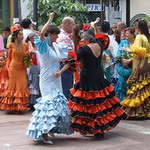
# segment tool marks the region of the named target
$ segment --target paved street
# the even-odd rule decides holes
[[[77,133],[74,134],[69,136],[61,135],[56,135],[56,137],[53,141],[54,145],[47,145],[43,144],[43,142],[39,140],[32,140],[32,139],[25,136],[25,131],[27,126],[29,122],[29,118],[31,117],[31,113],[29,112],[25,112],[24,114],[20,115],[15,115],[9,114],[4,111],[0,111],[0,150],[55,150],[142,150],[150,150],[150,120],[136,121],[132,121],[130,120],[126,121],[122,121],[116,128],[109,132],[105,134],[105,138],[102,140],[97,141],[91,136],[84,137]]]

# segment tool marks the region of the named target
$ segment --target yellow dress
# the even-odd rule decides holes
[[[132,73],[127,82],[129,86],[126,97],[125,98],[121,103],[121,104],[125,109],[126,113],[131,117],[146,117],[144,118],[150,117],[150,44],[148,40],[145,35],[141,34],[138,34],[133,45],[133,47],[131,47],[131,49],[134,53],[133,54],[133,69]]]
[[[27,108],[26,104],[29,103],[29,98],[28,100],[29,94],[27,87],[26,70],[26,68],[24,62],[24,58],[25,54],[28,50],[28,45],[24,43],[22,49],[17,49],[14,43],[11,43],[9,47],[9,56],[7,62],[9,76],[8,89],[3,92],[2,97],[0,101],[0,109],[9,110],[14,110],[18,111],[22,110],[26,110]]]

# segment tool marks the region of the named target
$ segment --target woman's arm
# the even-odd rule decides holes
[[[53,20],[55,13],[53,12],[54,13],[50,13],[48,21],[46,23],[43,27],[41,31],[40,38],[41,41],[44,41],[45,39],[45,34],[47,31],[50,24]]]
[[[70,66],[69,62],[68,64],[64,65],[64,67],[59,71],[54,74],[54,77],[57,78],[65,71],[70,67]]]
[[[97,34],[101,33],[97,26],[97,25],[100,21],[100,20],[99,16],[97,19],[96,17],[96,22],[95,20],[92,26],[94,29],[94,33]]]
[[[11,44],[9,45],[8,56],[6,60],[6,65],[8,68],[12,60],[12,45]]]

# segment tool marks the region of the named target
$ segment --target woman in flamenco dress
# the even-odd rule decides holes
[[[37,99],[37,104],[34,105],[35,110],[32,115],[32,117],[30,120],[30,124],[28,125],[26,135],[29,137],[36,139],[42,139],[45,144],[53,144],[53,143],[50,138],[49,135],[53,137],[55,133],[60,134],[64,134],[68,135],[73,133],[73,130],[70,129],[71,119],[70,115],[68,114],[70,113],[67,104],[67,99],[64,95],[62,89],[61,79],[60,77],[56,79],[54,76],[55,72],[60,69],[60,63],[62,59],[60,50],[59,46],[55,43],[59,33],[60,33],[60,29],[57,26],[53,25],[49,25],[52,21],[55,14],[54,13],[50,13],[49,18],[45,25],[43,27],[41,31],[40,37],[36,37],[35,39],[35,43],[38,49],[40,62],[40,83],[41,97]],[[45,37],[45,34],[47,34],[47,37]]]
[[[148,26],[145,20],[139,20],[135,29],[137,34],[133,45],[126,49],[127,52],[133,53],[133,58],[132,73],[127,82],[129,87],[125,98],[124,99],[121,103],[121,104],[125,109],[126,113],[129,115],[130,119],[150,118],[150,35],[148,30]]]
[[[83,46],[78,49],[76,55],[72,52],[68,53],[69,57],[64,68],[59,71],[55,73],[55,77],[59,77],[63,73],[65,69],[69,68],[71,71],[75,71],[76,62],[79,61],[83,64],[82,65],[80,76],[80,81],[74,85],[74,86],[70,91],[70,98],[68,104],[71,111],[71,115],[74,119],[72,125],[71,123],[71,128],[75,131],[79,132],[82,134],[94,134],[95,138],[104,138],[104,132],[109,130],[113,128],[118,124],[121,119],[126,119],[127,116],[121,106],[117,97],[115,97],[114,87],[112,86],[110,82],[105,79],[101,63],[103,50],[101,44],[95,42],[95,37],[91,34],[91,29],[90,32],[88,30],[83,33],[82,37],[82,41],[90,44],[88,44]]]
[[[27,87],[26,70],[26,66],[25,62],[24,57],[29,55],[28,49],[28,45],[27,44],[23,42],[23,34],[21,30],[14,26],[12,27],[11,28],[12,34],[11,43],[9,46],[8,59],[7,57],[6,65],[8,68],[9,80],[7,89],[5,90],[1,96],[2,97],[0,101],[0,109],[6,110],[13,111],[13,113],[18,114],[21,112],[19,111],[27,110],[27,108],[26,104],[30,103],[29,102],[29,92]]]

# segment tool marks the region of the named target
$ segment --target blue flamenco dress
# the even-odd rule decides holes
[[[42,97],[38,99],[37,100],[37,104],[34,105],[35,109],[30,120],[30,123],[27,129],[26,135],[32,138],[36,139],[40,139],[44,133],[48,133],[50,132],[60,134],[66,134],[68,135],[73,133],[74,132],[70,129],[71,119],[69,113],[70,113],[68,109],[67,100],[65,96],[63,94],[61,81],[61,77],[57,78],[54,78],[54,75],[60,68],[61,55],[59,49],[58,45],[53,43],[53,45],[55,50],[52,50],[48,44],[49,42],[49,38],[45,37],[45,41],[41,41],[39,37],[38,37],[36,38],[35,39],[35,43],[38,48],[40,61],[40,88]]]
[[[117,65],[118,80],[115,86],[115,90],[116,94],[120,101],[122,101],[126,95],[127,89],[128,86],[126,82],[129,77],[131,74],[132,70],[129,68],[127,68],[123,67],[123,64],[121,60]],[[123,54],[126,55],[128,55],[128,53],[124,50],[119,49],[121,48],[125,48],[129,46],[129,41],[127,40],[122,40],[120,44],[119,45],[118,51],[117,53],[117,57],[121,59],[123,59]]]

